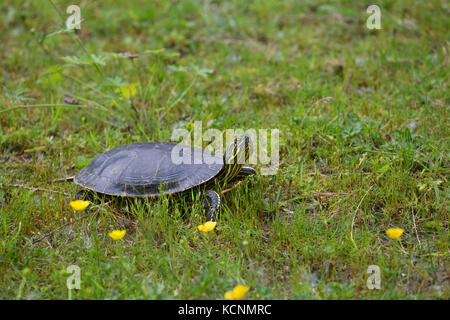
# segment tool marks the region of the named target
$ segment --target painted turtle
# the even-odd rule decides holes
[[[228,147],[224,155],[216,154],[204,149],[170,143],[136,143],[117,147],[98,156],[94,159],[75,176],[69,179],[86,189],[98,193],[112,196],[135,197],[155,197],[164,194],[172,194],[187,191],[196,188],[203,191],[209,202],[209,209],[207,215],[208,220],[214,221],[220,208],[220,195],[212,189],[217,182],[228,183],[243,177],[256,174],[255,170],[251,167],[242,165],[248,160],[250,152],[250,138],[247,133],[236,138]],[[173,161],[173,151],[175,155],[182,157],[186,154],[189,161]],[[207,152],[209,164],[205,163],[203,156]],[[173,150],[177,145],[177,150]]]

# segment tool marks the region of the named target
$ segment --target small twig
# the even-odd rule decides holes
[[[25,189],[33,191],[37,191],[48,192],[53,193],[62,194],[66,196],[70,196],[70,194],[61,191],[46,189],[45,188],[31,187],[25,186],[21,184],[6,184],[0,183],[0,187],[19,188]]]
[[[230,191],[236,187],[243,182],[241,181],[240,181],[233,186],[222,191],[221,194],[224,194]]]
[[[386,122],[387,123],[383,125],[380,129],[380,131],[382,131],[389,126],[390,122],[390,120]]]
[[[327,192],[317,192],[313,191],[312,193],[317,196],[331,197],[342,196],[347,196],[351,193],[343,193]]]
[[[364,196],[363,196],[356,209],[353,216],[351,226],[351,231],[350,236],[351,240],[356,248],[357,248],[357,246],[353,238],[353,229],[355,218],[360,206],[367,195],[372,188],[374,186],[372,185],[367,191]]]
[[[92,108],[91,106],[87,105],[81,105],[63,104],[39,104],[35,105],[19,105],[12,107],[6,109],[0,110],[0,113],[4,113],[13,111],[14,110],[22,109],[37,108],[59,107],[79,108]]]
[[[36,240],[33,241],[33,245],[34,244],[41,241],[54,233],[59,230],[67,226],[75,223],[79,221],[88,217],[93,217],[98,214],[99,210],[98,210],[92,214],[90,213],[86,214],[86,215],[74,220],[64,224],[46,234],[40,238]],[[107,203],[96,205],[91,207],[91,209],[94,208],[99,207],[103,205],[107,205],[111,203],[111,201],[105,202]]]
[[[413,208],[411,208],[412,214],[413,224],[417,240],[419,244],[420,249],[421,247],[421,242],[419,238],[416,226],[415,217]]]
[[[57,231],[62,229],[67,226],[86,218],[91,216],[95,216],[99,211],[98,210],[93,214],[89,213],[84,216],[67,223],[64,224],[46,234],[40,238],[33,241],[33,245],[34,244],[43,240]]]

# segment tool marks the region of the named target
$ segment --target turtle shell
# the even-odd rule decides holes
[[[74,177],[74,182],[83,187],[101,193],[110,195],[136,197],[147,197],[180,192],[200,185],[214,178],[223,167],[223,156],[209,152],[208,165],[203,160],[203,149],[169,143],[136,143],[118,147],[96,157]],[[176,164],[172,159],[172,150],[176,145],[178,149],[173,151],[180,156],[191,157],[189,163]]]

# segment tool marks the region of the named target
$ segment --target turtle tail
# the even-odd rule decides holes
[[[72,182],[74,180],[74,176],[69,176],[71,177],[68,177],[60,179],[53,180],[52,182],[59,182],[57,183],[64,182]]]

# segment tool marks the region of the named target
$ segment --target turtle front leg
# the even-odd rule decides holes
[[[227,189],[222,192],[222,194],[223,194],[229,191],[233,188],[235,187],[242,182],[245,178],[257,175],[257,174],[256,170],[252,167],[248,166],[243,166],[236,176],[228,183],[227,184]]]
[[[206,190],[205,192],[205,196],[207,197],[209,204],[209,210],[207,214],[207,220],[210,221],[215,221],[217,216],[218,216],[220,209],[220,203],[221,203],[219,194],[212,190]]]

